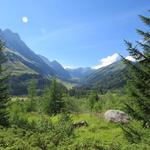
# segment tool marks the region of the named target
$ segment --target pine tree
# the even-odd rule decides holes
[[[141,30],[137,30],[138,33],[142,36],[143,40],[137,42],[136,46],[133,46],[133,44],[129,42],[125,41],[127,46],[127,50],[128,50],[130,55],[137,61],[134,63],[126,59],[124,59],[125,63],[129,66],[130,70],[128,76],[129,77],[127,89],[128,89],[128,93],[131,98],[132,99],[125,104],[128,112],[132,117],[143,122],[143,127],[150,125],[150,32],[148,31],[145,32]],[[142,16],[140,16],[141,20],[149,27],[150,27],[150,18]]]
[[[4,46],[1,40],[0,43],[0,125],[5,126],[5,127],[9,125],[9,119],[7,109],[9,99],[8,86],[7,84],[8,76],[6,76],[4,72],[6,71],[3,66],[3,65],[6,61],[6,58],[3,51],[4,51]]]

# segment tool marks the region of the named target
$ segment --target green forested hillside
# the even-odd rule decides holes
[[[114,90],[122,88],[125,85],[126,81],[125,75],[127,71],[127,68],[125,64],[121,61],[118,61],[110,65],[99,69],[95,71],[85,78],[81,84],[81,87],[86,88],[93,89],[97,89],[97,90],[105,92],[109,90]]]

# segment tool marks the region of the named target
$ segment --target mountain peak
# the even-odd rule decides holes
[[[50,62],[52,63],[50,64],[55,64],[60,65],[60,63],[58,61],[54,60]]]
[[[14,33],[8,28],[7,28],[3,30],[3,32]]]
[[[4,31],[0,30],[2,31],[4,35],[15,38],[20,39],[20,38],[19,34],[16,33],[7,28],[8,29],[2,30]]]

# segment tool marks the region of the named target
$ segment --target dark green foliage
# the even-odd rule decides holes
[[[129,98],[125,103],[127,113],[131,115],[133,119],[135,119],[138,121],[142,122],[142,127],[146,128],[150,128],[150,31],[146,32],[139,30],[136,31],[142,36],[142,42],[137,42],[137,45],[135,46],[134,47],[132,43],[125,41],[125,42],[127,46],[127,49],[131,57],[132,56],[136,61],[137,62],[132,62],[124,58],[123,57],[124,62],[128,65],[130,70],[129,69],[128,77],[127,92],[129,96]],[[122,127],[125,135],[130,142],[133,143],[139,143],[143,138],[142,134],[140,134],[140,130],[134,126],[128,125],[129,126],[124,126]],[[142,21],[149,27],[150,27],[150,19],[146,17],[142,16],[140,16]]]
[[[10,94],[14,96],[20,96],[24,95],[23,96],[28,94],[28,92],[30,81],[31,79],[36,80],[36,84],[37,82],[36,87],[37,87],[36,90],[37,95],[41,95],[43,91],[45,84],[51,84],[51,83],[50,79],[48,79],[42,76],[43,75],[29,74],[22,74],[24,75],[15,76],[11,76],[9,83],[10,83]]]
[[[6,61],[6,59],[4,55],[4,47],[2,42],[0,40],[0,125],[7,126],[8,126],[9,123],[8,118],[7,108],[9,99],[8,87],[7,83],[8,77],[6,76],[4,70],[5,72],[3,65]]]
[[[30,100],[34,100],[35,99],[37,95],[36,90],[36,83],[37,85],[36,80],[31,80],[30,83],[28,90],[28,96]]]
[[[57,83],[55,79],[52,82],[50,89],[47,87],[45,90],[43,98],[44,100],[44,108],[45,112],[51,115],[55,115],[63,111],[64,106],[64,102],[62,98],[63,96],[62,89],[63,91],[62,87],[63,86],[61,86]]]
[[[21,128],[30,128],[31,130],[31,126],[28,122],[28,120],[27,116],[26,116],[29,111],[31,107],[31,104],[29,100],[22,99],[16,98],[18,99],[15,99],[9,103],[9,109],[8,107],[9,115],[9,121],[11,125],[15,125]],[[32,125],[33,127],[33,124]]]
[[[124,101],[126,101],[128,98],[129,97],[122,92],[123,91],[119,92],[121,91],[117,91],[113,93],[109,92],[103,95],[100,95],[100,99],[98,105],[99,103],[100,110],[101,112],[105,112],[110,109],[112,109],[123,110],[124,108],[124,103],[123,105]]]
[[[124,132],[124,134],[128,141],[130,141],[132,143],[137,143],[138,144],[141,140],[142,139],[141,135],[137,130],[137,128],[132,127],[134,126],[129,125],[127,126],[122,128]]]
[[[149,141],[150,143],[149,139],[150,131],[148,128],[143,128],[142,123],[143,122],[139,122],[134,120],[135,121],[130,122],[130,123],[123,126],[122,127],[122,128],[124,132],[123,132],[126,138],[130,143],[143,144],[149,145]]]
[[[124,61],[130,68],[130,70],[128,76],[129,77],[127,89],[130,97],[130,101],[126,102],[126,107],[129,114],[134,118],[143,122],[143,127],[150,125],[150,35],[148,31],[147,33],[140,30],[138,30],[138,32],[143,38],[143,42],[137,42],[137,44],[138,45],[134,46],[129,42],[126,41],[127,49],[132,57],[136,60],[136,63],[134,63],[128,60],[124,59]],[[149,19],[146,17],[141,16],[142,21],[150,27]]]
[[[36,106],[37,95],[36,88],[37,90],[36,84],[37,86],[36,80],[31,80],[30,83],[28,90],[28,96],[30,104],[29,105],[29,111],[34,111]]]
[[[68,95],[64,95],[63,97],[64,105],[63,112],[65,112],[66,114],[66,112],[70,114],[71,113],[75,113],[79,112],[79,105],[81,105],[81,100],[79,100],[74,97],[72,97]]]
[[[57,122],[54,124],[49,120],[45,117],[43,116],[36,121],[29,122],[27,119],[25,123],[24,121],[24,126],[26,123],[26,126],[19,127],[15,125],[14,125],[10,128],[6,129],[4,128],[0,128],[0,148],[1,150],[5,149],[24,150],[40,149],[44,150],[55,149],[60,149],[56,147],[58,147],[62,144],[67,142],[70,139],[68,138],[72,138],[73,134],[72,122],[70,116],[66,114],[62,114],[64,115],[61,115]]]
[[[91,91],[91,89],[90,88],[82,87],[73,87],[73,88],[69,90],[69,95],[72,96],[76,97],[77,98],[82,98],[88,96]]]
[[[150,25],[150,18],[145,16],[140,15],[141,20],[145,23],[145,24]],[[150,12],[150,11],[149,10],[149,12]]]
[[[99,97],[96,91],[92,91],[89,97],[89,102],[90,110],[92,111],[93,110],[96,103],[98,102],[99,98]]]
[[[70,115],[66,113],[62,113],[59,118],[59,120],[57,124],[55,125],[53,130],[54,134],[54,138],[53,143],[56,145],[54,146],[58,146],[61,141],[66,138],[73,136],[73,133],[74,129],[72,124],[73,124],[72,120]]]

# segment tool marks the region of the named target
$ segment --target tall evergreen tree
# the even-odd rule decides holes
[[[135,60],[135,62],[130,61],[124,58],[123,58],[125,63],[129,66],[129,69],[127,89],[130,99],[125,103],[127,112],[135,119],[141,121],[143,125],[143,127],[147,127],[150,126],[150,34],[149,30],[147,31],[143,31],[138,29],[137,31],[142,37],[142,41],[135,42],[137,43],[136,46],[133,46],[133,44],[129,42],[125,41],[126,45],[127,45],[127,49],[131,57],[132,56]],[[148,30],[150,26],[150,18],[144,16],[140,16],[141,20],[148,26]],[[133,131],[135,132],[134,130],[130,128],[123,129],[129,134]]]
[[[35,99],[37,95],[36,88],[36,80],[33,79],[33,81],[32,79],[29,85],[28,91],[28,95],[31,100],[34,100]]]
[[[49,92],[47,88],[46,89],[45,94],[47,95],[43,96],[46,98],[46,112],[49,114],[51,114],[55,115],[63,111],[64,106],[64,102],[62,98],[62,93],[63,95],[61,87],[62,86],[58,86],[60,85],[56,82],[55,78],[52,82]]]
[[[0,125],[5,126],[5,127],[9,125],[9,119],[7,109],[9,99],[8,86],[7,84],[8,76],[6,76],[4,72],[6,71],[3,66],[4,66],[5,61],[6,63],[6,58],[4,54],[4,46],[1,40],[0,41]]]
[[[37,91],[36,93],[37,88],[36,90],[37,83],[36,80],[32,79],[29,85],[28,91],[28,95],[30,102],[29,111],[33,111],[35,108],[37,96]]]
[[[98,101],[99,99],[98,95],[96,91],[92,91],[89,96],[89,104],[91,111],[92,111],[95,105]]]

